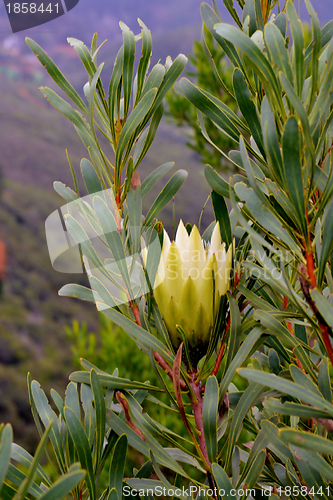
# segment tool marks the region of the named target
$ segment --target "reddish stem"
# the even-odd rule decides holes
[[[193,397],[191,394],[191,402],[196,425],[199,435],[199,444],[202,452],[210,468],[211,464],[208,457],[205,439],[203,429],[203,402],[201,390],[201,381],[197,381],[197,372],[193,372],[191,375],[190,383],[193,393]]]
[[[127,423],[132,430],[143,440],[145,440],[145,438],[142,432],[139,427],[134,424],[129,412],[129,407],[128,402],[125,397],[124,397],[120,391],[117,391],[115,395],[118,402],[121,406]]]
[[[129,304],[134,316],[135,321],[137,325],[141,327],[142,326],[140,316],[138,305],[137,305],[135,300],[132,300],[134,301],[129,300]]]
[[[323,324],[320,322],[318,322],[321,329],[322,333],[323,340],[327,351],[332,365],[333,365],[333,350],[329,335],[327,326]]]
[[[155,351],[154,352],[154,357],[161,367],[167,374],[172,381],[174,381],[174,376],[173,371],[169,365],[165,360],[161,354]],[[182,390],[186,390],[187,388],[186,384],[183,379],[180,379],[180,386]]]
[[[312,299],[309,293],[306,293],[306,297],[312,309],[318,320],[318,324],[321,330],[322,334],[323,341],[325,346],[332,365],[333,365],[333,350],[328,331],[328,326],[321,321],[322,318],[319,316],[317,308]],[[307,271],[310,282],[312,289],[317,287],[315,272],[313,253],[312,251],[310,229],[308,229],[308,233],[309,249],[305,247],[305,254],[307,266]],[[309,228],[308,208],[306,208],[306,215],[308,226]],[[326,155],[333,149],[333,144],[326,154],[324,158],[325,160]],[[324,159],[321,165],[322,166]]]

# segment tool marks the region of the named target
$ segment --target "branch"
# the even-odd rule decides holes
[[[169,365],[165,360],[162,355],[155,351],[153,353],[156,361],[167,374],[171,380],[172,381],[174,381],[174,375],[173,371]],[[187,388],[186,384],[183,379],[180,379],[180,387],[182,390],[186,390]]]

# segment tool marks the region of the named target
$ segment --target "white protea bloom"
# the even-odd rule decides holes
[[[196,226],[193,226],[190,236],[181,220],[176,233],[175,241],[171,242],[166,232],[164,232],[163,246],[154,288],[154,295],[168,330],[173,347],[178,348],[182,340],[175,326],[180,325],[184,331],[195,362],[199,360],[206,352],[215,318],[218,311],[221,296],[229,290],[232,258],[232,245],[226,252],[225,243],[221,242],[219,223],[217,223],[213,231],[210,244],[205,245]]]

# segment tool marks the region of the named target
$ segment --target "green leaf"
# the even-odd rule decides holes
[[[60,71],[54,62],[50,59],[46,53],[36,42],[31,39],[27,37],[25,40],[27,44],[34,54],[35,54],[50,76],[72,101],[86,114],[88,113],[87,108],[79,95],[72,86],[66,79]]]
[[[226,243],[226,249],[232,244],[232,235],[230,219],[228,209],[226,204],[224,198],[217,193],[218,192],[213,191],[211,195],[212,203],[214,211],[216,221],[220,222],[219,223],[220,231],[222,241]]]
[[[114,389],[125,390],[148,390],[160,392],[161,390],[160,388],[150,385],[145,384],[141,382],[138,382],[113,376],[108,374],[102,374],[97,372],[97,374],[95,373],[98,379],[101,386],[110,388]],[[81,371],[77,372],[73,372],[70,376],[70,380],[77,383],[90,384],[90,373]]]
[[[286,229],[285,226],[273,212],[272,207],[270,206],[259,198],[252,188],[248,187],[242,181],[234,185],[235,192],[238,196],[240,200],[245,201],[247,208],[250,212],[254,221],[258,222],[270,236],[279,238],[283,243],[289,247],[301,257],[301,253],[297,244]]]
[[[239,349],[240,338],[241,330],[241,317],[237,302],[235,298],[228,292],[227,295],[229,303],[230,311],[230,335],[228,345],[227,360],[226,358],[225,368],[228,369],[231,363]]]
[[[284,442],[294,445],[298,447],[308,449],[312,451],[323,454],[333,455],[333,442],[321,436],[308,432],[301,431],[292,429],[279,429],[279,435]]]
[[[93,441],[95,436],[96,420],[96,416],[95,411],[92,404],[93,398],[93,393],[90,385],[82,383],[81,388],[80,394],[82,405],[84,412],[84,426],[86,435],[87,435],[90,446],[92,446]]]
[[[304,478],[303,481],[316,491],[321,492],[320,497],[323,500],[330,500],[331,495],[326,495],[327,489],[327,484],[322,475],[316,469],[312,467],[312,462],[310,465],[307,461],[299,460],[295,453],[295,459],[296,465],[302,477]],[[299,481],[298,476],[294,480],[297,484],[299,490],[302,485]],[[295,473],[290,463],[290,468]]]
[[[296,79],[296,84],[297,94],[300,99],[302,94],[304,79],[304,36],[302,24],[301,20],[298,18],[295,7],[292,2],[287,2],[287,12],[288,18],[290,22],[290,26],[293,39],[293,66]]]
[[[240,432],[242,428],[243,421],[246,415],[253,405],[255,401],[263,389],[262,385],[258,384],[250,384],[246,389],[242,395],[233,414],[227,443],[227,447],[224,458],[225,458],[225,467],[228,468],[230,464],[235,444]]]
[[[278,432],[279,428],[270,421],[269,420],[265,420],[261,422],[261,426],[263,431],[267,437],[275,452],[284,464],[288,459],[293,461],[293,456],[289,447],[282,441],[280,436]]]
[[[143,414],[143,408],[131,394],[127,394],[127,398],[129,405],[131,414],[135,423],[138,425],[143,434],[148,447],[153,452],[156,459],[159,463],[186,477],[188,477],[182,468],[160,444],[149,431],[156,433],[158,429],[154,423],[154,421],[147,416]]]
[[[237,12],[233,7],[233,0],[223,0],[223,2],[227,10],[236,23],[240,28],[242,28],[242,24],[238,16]]]
[[[237,370],[242,364],[250,355],[253,348],[257,343],[260,337],[264,331],[264,327],[257,326],[251,330],[251,331],[247,336],[229,366],[227,371],[222,379],[219,391],[219,396],[220,402],[222,401],[230,383],[234,377]]]
[[[225,39],[216,32],[215,27],[216,23],[219,23],[221,19],[217,15],[211,7],[205,3],[201,3],[201,15],[203,21],[214,38],[221,47],[234,66],[240,68],[245,75],[246,73],[244,65],[242,58],[239,55],[234,45]]]
[[[324,298],[320,292],[316,289],[310,289],[310,292],[311,296],[315,303],[320,313],[323,317],[326,322],[330,327],[331,328],[333,328],[333,307],[329,302],[328,300]]]
[[[320,391],[324,397],[328,402],[332,403],[332,395],[330,378],[329,369],[329,365],[328,360],[329,359],[325,358],[321,361],[319,368],[318,379],[318,386]]]
[[[151,110],[147,115],[144,124],[149,120],[152,113],[154,113],[161,103],[163,99],[168,91],[172,86],[180,75],[186,66],[187,60],[186,56],[182,54],[179,54],[168,69],[165,74],[163,81],[159,87],[155,102]]]
[[[40,87],[42,94],[47,98],[51,105],[57,109],[61,113],[65,115],[78,129],[86,134],[89,140],[93,141],[90,128],[87,122],[83,117],[80,112],[74,109],[63,99],[52,90],[47,87]]]
[[[108,287],[103,284],[99,279],[91,275],[89,279],[94,295],[96,304],[99,303],[103,304],[103,309],[106,307],[116,307],[117,303],[115,299],[109,291]],[[118,286],[124,293],[126,291],[122,287]]]
[[[268,400],[265,400],[264,405],[270,412],[275,413],[282,415],[290,415],[297,416],[301,418],[327,418],[329,415],[329,413],[323,410],[318,410],[314,408],[307,405],[286,402],[282,404],[281,401],[273,398],[269,398]]]
[[[28,468],[30,468],[33,461],[33,456],[20,446],[13,442],[11,450],[11,458],[16,461]],[[40,465],[39,464],[36,470],[36,475],[43,480],[44,485],[50,486],[51,484],[50,480]]]
[[[99,196],[95,196],[93,202],[94,208],[102,229],[102,232],[106,240],[124,283],[127,292],[131,300],[133,300],[133,295],[125,253],[123,244],[120,233],[117,230],[117,224],[114,216],[103,199]]]
[[[286,123],[283,135],[283,154],[284,174],[289,191],[290,199],[294,206],[303,231],[303,235],[307,235],[307,225],[305,209],[305,203],[302,168],[301,162],[299,132],[298,125],[295,117],[291,116]]]
[[[102,186],[100,182],[99,178],[92,164],[88,159],[84,158],[81,161],[80,165],[82,176],[84,180],[88,193],[91,194],[98,192],[102,190]]]
[[[162,472],[152,451],[150,451],[150,460],[153,466],[155,472],[158,477],[161,481],[164,487],[172,491],[173,487],[174,486],[170,483]],[[185,495],[178,495],[184,499],[185,500]]]
[[[258,113],[256,107],[254,103],[251,99],[251,95],[246,82],[244,78],[243,74],[239,68],[235,68],[233,75],[233,84],[236,97],[238,105],[250,129],[252,135],[264,159],[266,159],[266,152],[264,147],[261,126]]]
[[[80,421],[74,412],[69,408],[65,406],[64,411],[65,419],[79,457],[81,467],[87,471],[87,474],[85,478],[91,500],[95,500],[96,496],[96,492],[95,479],[94,475],[92,458],[89,441],[87,436],[82,426]]]
[[[151,172],[142,183],[141,188],[141,194],[142,198],[148,194],[149,192],[166,173],[174,166],[174,162],[168,162],[166,163],[161,165]]]
[[[96,418],[96,454],[95,471],[97,471],[102,456],[104,440],[105,436],[106,414],[105,404],[104,397],[101,385],[97,374],[93,368],[90,373],[90,382],[93,393],[94,399],[94,406]]]
[[[153,203],[149,210],[145,220],[144,225],[148,226],[166,205],[175,195],[178,191],[186,179],[189,174],[184,170],[179,170],[174,174],[162,190],[158,196]]]
[[[118,496],[115,488],[112,488],[109,492],[107,498],[107,500],[119,500],[119,497]]]
[[[119,436],[126,434],[128,440],[128,444],[141,453],[148,457],[149,457],[149,449],[146,443],[120,418],[112,411],[108,411],[106,415],[106,419],[107,423],[111,429],[113,429],[115,433]]]
[[[226,39],[244,52],[255,66],[258,73],[261,78],[268,83],[267,90],[272,89],[276,103],[281,112],[284,114],[284,110],[281,97],[281,90],[273,68],[259,48],[252,39],[240,30],[233,26],[221,23],[214,26],[217,33],[222,37]]]
[[[83,300],[91,302],[95,302],[94,297],[92,290],[88,288],[81,285],[75,284],[67,284],[62,287],[58,292],[59,296],[66,296]]]
[[[215,376],[210,376],[206,382],[203,409],[203,428],[206,444],[209,461],[213,462],[216,458],[217,452],[217,422],[218,400],[218,385],[217,380]]]
[[[319,260],[318,272],[317,277],[317,286],[321,289],[325,272],[327,262],[329,258],[333,251],[333,203],[332,201],[327,209],[327,214],[325,214],[325,220],[323,229],[322,234],[322,241],[321,252]]]
[[[138,22],[141,28],[142,38],[142,56],[140,59],[137,72],[137,84],[135,106],[140,98],[145,78],[146,78],[146,73],[148,69],[151,56],[152,52],[152,38],[150,32],[144,23],[138,18]]]
[[[307,463],[309,469],[313,469],[320,473],[320,474],[329,481],[333,481],[333,469],[331,465],[327,463],[327,461],[317,453],[312,450],[310,452],[303,449],[299,447],[295,447],[297,452],[298,460],[301,460]]]
[[[262,472],[265,464],[266,456],[266,451],[262,449],[254,459],[251,466],[249,471],[245,479],[245,482],[248,489],[250,489],[254,487],[259,479],[260,475]]]
[[[287,25],[287,17],[285,13],[286,12],[281,12],[276,18],[274,22],[274,23],[279,29],[284,39],[286,37]]]
[[[6,490],[7,481],[9,481],[16,486],[20,487],[29,480],[30,482],[31,476],[28,470],[27,474],[23,473],[16,467],[10,463],[8,467],[6,477],[6,481],[3,485],[1,492],[1,500]],[[42,489],[34,482],[28,486],[28,492],[35,497],[39,497],[42,493]]]
[[[30,490],[30,488],[33,484],[35,474],[40,462],[46,446],[51,430],[53,426],[53,421],[51,421],[46,428],[44,433],[40,441],[38,446],[33,460],[28,471],[27,475],[24,480],[21,484],[13,500],[24,500],[26,496]]]
[[[135,50],[135,38],[133,32],[129,29],[127,25],[122,22],[119,22],[122,31],[123,37],[123,68],[122,77],[123,85],[124,107],[124,122],[126,121],[130,104],[132,84],[134,66]]]
[[[81,470],[77,470],[74,465],[65,475],[58,478],[56,482],[46,491],[39,497],[39,500],[61,500],[65,498],[68,493],[81,481],[82,481],[85,475],[85,472]]]
[[[73,47],[78,54],[89,76],[89,80],[91,80],[95,74],[97,69],[89,51],[89,50],[83,42],[77,39],[69,37],[67,40],[69,44]],[[103,88],[102,83],[100,79],[98,79],[97,86],[98,91],[103,104],[104,108],[108,111],[107,105],[105,101],[105,94]]]
[[[270,22],[265,25],[264,34],[266,47],[268,48],[271,58],[272,63],[276,65],[285,75],[292,85],[293,82],[293,76],[292,69],[290,64],[288,52],[285,46],[285,40],[280,31],[278,27]]]
[[[31,385],[31,390],[33,399],[40,418],[45,427],[45,428],[49,429],[47,434],[50,436],[50,440],[53,446],[56,457],[61,471],[65,472],[66,470],[64,452],[62,444],[57,415],[55,413],[51,408],[44,392],[41,388],[38,382],[34,380]],[[53,426],[50,422],[54,422]]]
[[[120,94],[121,90],[120,86],[122,74],[123,56],[123,47],[118,52],[116,57],[112,74],[109,85],[109,101],[110,123],[110,127],[113,140],[113,146],[115,149],[117,142],[116,131],[115,126],[116,120],[120,120],[120,116],[115,116],[116,111],[118,115],[118,107],[120,107]]]
[[[141,245],[140,241],[141,233],[142,211],[142,206],[141,185],[135,187],[135,189],[131,188],[127,195],[127,200],[129,221],[130,225],[129,228],[131,236],[131,254],[135,256],[140,251]]]
[[[261,111],[261,126],[263,133],[263,138],[268,162],[271,172],[273,178],[279,182],[279,184],[285,185],[284,172],[282,166],[282,157],[278,140],[275,119],[274,113],[272,111],[267,97],[265,96],[262,102]]]
[[[103,312],[109,317],[117,324],[122,327],[129,336],[134,340],[140,342],[153,350],[155,350],[160,353],[169,364],[173,365],[174,358],[171,354],[167,352],[164,345],[154,336],[147,331],[140,327],[133,321],[125,316],[114,309],[108,309]]]
[[[114,487],[117,493],[118,499],[122,499],[122,491],[124,471],[126,462],[126,458],[128,443],[127,439],[126,434],[122,434],[117,441],[114,448],[112,460],[110,464],[109,481],[109,486],[110,492]]]
[[[202,472],[206,472],[205,471],[199,463],[198,460],[184,451],[180,449],[176,448],[164,448],[164,449],[172,458],[178,462],[182,462],[187,463],[191,465],[196,468]]]
[[[79,419],[80,417],[80,408],[77,387],[75,383],[69,383],[66,389],[65,406],[66,406],[70,407],[73,412],[74,410],[74,412]]]
[[[77,193],[63,183],[56,180],[53,184],[54,189],[61,197],[65,199],[66,202],[70,202],[76,200],[78,197]]]
[[[143,91],[142,89],[141,100],[151,89],[155,88],[158,89],[160,86],[164,78],[165,74],[165,68],[161,63],[160,65],[159,63],[154,66],[147,79],[144,86]]]
[[[301,122],[302,127],[305,138],[306,145],[310,154],[313,165],[315,162],[315,154],[313,141],[311,133],[310,126],[307,113],[303,105],[301,99],[297,95],[293,87],[283,73],[280,72],[279,76],[287,96],[294,108]],[[295,117],[290,117],[287,123],[291,120],[295,120]],[[290,127],[293,133],[293,123]]]
[[[140,127],[140,125],[151,108],[157,93],[157,89],[153,88],[145,95],[142,98],[137,105],[132,111],[127,120],[121,132],[117,146],[115,162],[115,179],[117,179],[122,169],[122,164],[127,158],[129,154],[135,138]],[[123,159],[123,153],[127,147],[127,152]]]
[[[310,390],[315,394],[320,397],[322,396],[318,389],[317,385],[311,381],[310,377],[303,372],[298,366],[291,364],[289,369],[293,379],[297,384],[302,385]]]
[[[308,108],[308,114],[310,111],[313,103],[317,92],[318,82],[318,60],[321,48],[321,32],[318,18],[309,0],[304,0],[308,11],[311,18],[312,31],[313,35],[311,66],[311,89],[310,102]]]
[[[229,183],[222,178],[210,165],[206,164],[204,168],[204,174],[207,182],[211,188],[213,190],[221,196],[228,198],[229,198]]]
[[[134,165],[135,169],[136,169],[145,156],[154,140],[159,125],[164,113],[164,106],[163,101],[157,108],[153,114],[148,128],[144,129],[140,137],[136,142],[135,149],[133,157]]]
[[[283,394],[287,394],[311,405],[319,409],[326,411],[331,415],[333,415],[333,406],[321,397],[316,395],[312,391],[307,389],[303,386],[269,373],[264,373],[261,371],[245,368],[241,368],[238,370],[238,374],[252,381],[256,382],[264,386],[267,386],[280,392]]]
[[[228,477],[228,476],[225,471],[221,466],[216,463],[212,463],[212,473],[215,481],[218,488],[225,491],[225,498],[231,497],[232,496],[231,491],[233,490],[233,486]]]
[[[12,428],[10,424],[6,424],[2,431],[1,435],[0,446],[0,494],[4,479],[6,475],[10,460],[12,443],[13,439],[13,435]]]
[[[186,98],[198,109],[220,127],[226,134],[237,142],[238,142],[240,133],[235,123],[236,119],[230,117],[230,112],[226,105],[225,105],[206,92],[200,89],[187,79],[186,78],[182,78],[179,85]]]

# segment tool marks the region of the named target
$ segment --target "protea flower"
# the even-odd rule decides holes
[[[191,357],[191,361],[195,364],[206,354],[215,318],[219,308],[220,299],[229,289],[232,249],[231,245],[226,253],[225,244],[221,242],[219,223],[217,223],[213,231],[210,244],[205,245],[196,226],[193,227],[189,236],[181,220],[177,230],[175,241],[171,243],[168,234],[164,232],[163,246],[154,289],[154,295],[168,330],[172,344],[177,349],[182,341],[181,336],[177,330],[176,325],[181,326],[187,339]]]

